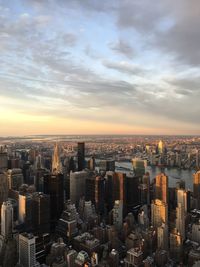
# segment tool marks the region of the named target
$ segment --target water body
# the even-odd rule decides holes
[[[185,181],[185,185],[186,189],[191,189],[189,190],[193,191],[193,174],[196,172],[193,170],[187,170],[175,168],[164,168],[164,170],[159,167],[155,167],[147,166],[146,171],[148,171],[150,174],[151,181],[158,173],[164,172],[169,178],[169,187],[176,187],[176,183],[181,179]],[[124,168],[132,170],[132,166],[130,162],[116,162],[116,167]]]

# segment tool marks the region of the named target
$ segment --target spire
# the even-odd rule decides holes
[[[62,170],[59,154],[59,150],[57,142],[54,147],[54,151],[52,159],[52,173],[56,174],[57,173],[61,173],[62,171]]]

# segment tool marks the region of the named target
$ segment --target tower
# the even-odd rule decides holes
[[[44,193],[48,195],[50,195],[50,215],[51,225],[53,229],[55,226],[56,221],[59,219],[62,213],[64,204],[64,179],[63,174],[59,173],[55,174],[55,173],[51,175],[51,174],[44,175]]]
[[[195,173],[193,177],[193,195],[197,202],[196,207],[198,210],[200,207],[200,171],[199,171]]]
[[[7,202],[3,202],[1,210],[1,235],[6,239],[11,237],[12,236],[13,224],[13,209],[12,205],[8,200]]]
[[[77,153],[78,165],[78,171],[82,171],[85,167],[85,143],[83,142],[78,142],[78,149]]]
[[[54,151],[52,159],[52,172],[53,174],[62,173],[62,166],[60,161],[59,150],[59,149],[57,142],[54,147]]]
[[[163,223],[168,224],[168,205],[160,200],[158,199],[156,199],[152,202],[151,207],[151,221],[153,226],[155,227],[159,227]]]
[[[31,234],[23,233],[19,235],[19,261],[22,266],[31,267],[35,267],[36,263],[35,246],[35,237]]]
[[[168,176],[167,176],[163,173],[162,173],[156,176],[156,198],[161,200],[166,203],[168,203]]]

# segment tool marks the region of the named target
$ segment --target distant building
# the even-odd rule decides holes
[[[13,209],[12,205],[8,200],[7,202],[3,202],[1,209],[1,235],[6,239],[10,238],[12,237],[13,225]]]
[[[78,148],[77,155],[78,167],[78,171],[82,171],[85,167],[85,143],[83,142],[78,142]]]
[[[141,159],[135,158],[136,159],[132,159],[133,170],[136,177],[137,176],[142,177],[145,173],[146,161]]]

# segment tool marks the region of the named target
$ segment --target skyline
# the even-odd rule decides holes
[[[131,135],[138,134],[151,135],[176,134],[196,135],[200,134],[199,117],[200,107],[198,102],[200,95],[199,85],[200,79],[199,73],[200,55],[198,45],[200,38],[198,26],[200,22],[200,2],[196,0],[192,1],[180,0],[175,3],[171,0],[159,2],[154,6],[147,0],[137,1],[121,0],[97,1],[87,0],[83,2],[79,0],[39,1],[35,0],[22,0],[6,1],[0,0],[0,112],[1,136],[17,136],[49,134],[114,134]]]

